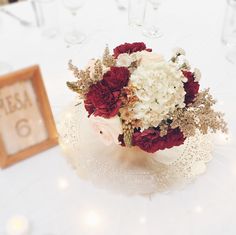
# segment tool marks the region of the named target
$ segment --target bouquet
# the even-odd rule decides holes
[[[227,126],[222,113],[214,111],[213,107],[216,102],[213,98],[208,89],[200,91],[200,84],[201,74],[198,68],[193,70],[185,57],[185,51],[180,48],[175,49],[171,58],[167,60],[161,55],[154,52],[142,42],[122,44],[114,49],[112,55],[106,46],[102,59],[92,59],[88,66],[83,70],[79,69],[69,61],[69,69],[73,71],[76,81],[67,83],[68,87],[77,94],[82,101],[89,118],[99,120],[100,126],[96,125],[98,133],[107,141],[108,138],[107,130],[104,130],[104,121],[109,119],[110,127],[110,134],[113,138],[114,142],[124,147],[137,147],[145,152],[152,153],[177,146],[183,145],[187,139],[193,137],[198,133],[205,134],[218,131],[227,132]]]

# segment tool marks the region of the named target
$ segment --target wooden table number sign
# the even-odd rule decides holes
[[[28,68],[5,75],[0,77],[0,167],[6,167],[19,161],[27,158],[37,153],[47,149],[57,144],[57,134],[51,110],[43,82],[39,67],[37,66],[33,66]]]

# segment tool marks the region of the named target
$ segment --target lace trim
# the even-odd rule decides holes
[[[80,177],[90,181],[96,185],[103,188],[110,189],[116,192],[128,194],[135,194],[150,195],[159,192],[174,190],[182,187],[196,178],[200,174],[204,173],[206,169],[206,163],[212,159],[212,145],[211,136],[198,134],[195,136],[186,140],[184,145],[167,150],[161,151],[154,154],[149,154],[133,148],[130,149],[121,147],[115,144],[108,147],[103,145],[92,131],[86,114],[82,106],[71,105],[68,109],[62,116],[58,128],[60,136],[60,142],[65,155],[69,162],[76,171]]]

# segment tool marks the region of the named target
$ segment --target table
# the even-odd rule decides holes
[[[78,25],[89,37],[83,45],[67,47],[63,40],[62,34],[53,39],[49,40],[41,36],[40,30],[36,28],[24,28],[12,19],[0,13],[0,59],[8,62],[16,69],[39,63],[41,68],[52,108],[56,121],[64,108],[73,100],[74,96],[65,86],[65,81],[74,79],[67,69],[67,63],[69,59],[82,66],[86,64],[88,59],[102,54],[104,46],[108,43],[111,49],[122,42],[145,41],[147,45],[155,50],[169,55],[172,47],[179,46],[185,48],[189,59],[193,65],[201,69],[203,76],[201,83],[203,87],[210,86],[212,92],[220,101],[216,107],[225,112],[230,130],[230,139],[223,145],[219,140],[214,151],[214,159],[208,166],[207,172],[193,183],[180,191],[160,194],[149,198],[138,196],[130,196],[118,195],[102,190],[79,178],[66,162],[59,147],[51,149],[4,170],[0,170],[0,234],[5,235],[5,225],[8,219],[17,214],[24,215],[29,219],[32,229],[32,235],[85,235],[89,234],[98,235],[173,235],[236,235],[235,215],[236,211],[236,122],[235,102],[236,98],[235,86],[236,66],[227,62],[224,55],[224,48],[220,41],[225,5],[225,1],[203,0],[196,1],[190,0],[167,1],[163,4],[159,17],[159,24],[164,36],[159,39],[153,39],[145,38],[138,30],[130,29],[127,24],[127,12],[118,10],[112,0],[88,0],[86,5],[81,9],[78,19]],[[24,18],[33,19],[33,15],[27,2],[8,5],[7,9]],[[67,12],[59,5],[58,13],[60,17],[61,33],[66,29]]]

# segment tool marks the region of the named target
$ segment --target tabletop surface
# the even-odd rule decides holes
[[[104,235],[173,235],[223,235],[236,235],[235,215],[236,209],[236,147],[235,143],[236,129],[235,93],[236,79],[236,66],[228,62],[225,58],[225,51],[220,39],[226,3],[222,0],[201,0],[197,1],[189,0],[165,0],[159,11],[159,24],[163,37],[156,39],[145,38],[140,31],[136,29],[129,28],[127,21],[127,12],[118,10],[113,0],[87,0],[85,5],[80,10],[78,16],[78,27],[88,35],[87,39],[82,45],[68,46],[63,39],[63,34],[69,21],[68,13],[58,1],[58,24],[61,30],[59,35],[53,39],[42,38],[40,29],[23,27],[16,21],[0,12],[0,59],[9,63],[15,70],[35,64],[40,65],[54,116],[56,122],[63,109],[74,99],[74,95],[66,88],[65,81],[74,79],[67,69],[67,63],[70,58],[80,66],[85,65],[89,58],[100,56],[107,43],[111,48],[124,42],[143,41],[150,47],[161,53],[169,55],[173,47],[179,46],[185,48],[187,56],[192,64],[201,69],[203,77],[201,81],[202,87],[211,87],[211,91],[219,101],[217,108],[226,113],[226,117],[230,130],[228,142],[218,141],[214,149],[213,159],[208,165],[207,172],[190,185],[180,191],[159,194],[149,198],[138,196],[131,196],[119,195],[97,188],[93,185],[80,179],[67,163],[59,147],[48,150],[4,170],[0,170],[0,235],[5,235],[5,225],[12,216],[20,214],[25,216],[30,220],[32,235],[85,235],[89,234]],[[32,20],[33,16],[29,3],[24,2],[5,7],[24,19]]]

